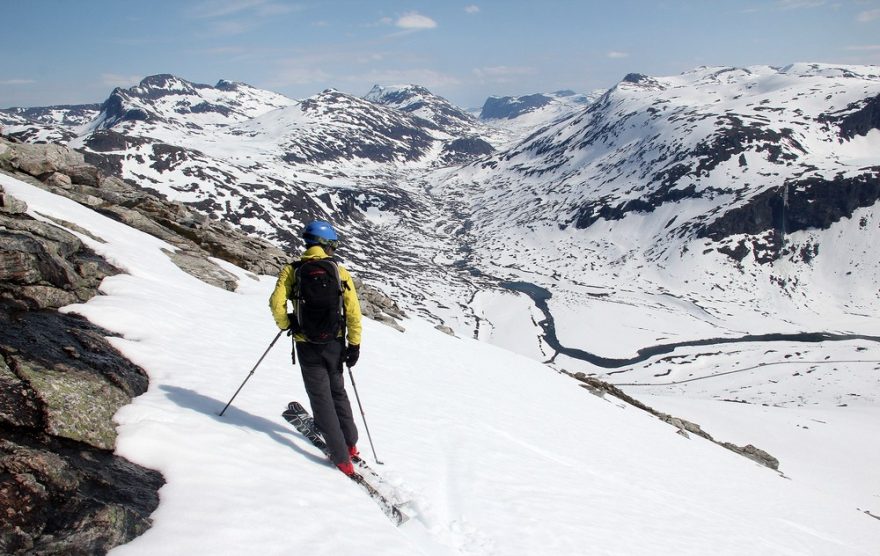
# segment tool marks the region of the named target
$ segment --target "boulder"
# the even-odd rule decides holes
[[[63,167],[60,171],[69,176],[73,183],[88,186],[97,187],[101,181],[102,177],[100,170],[94,166],[83,163],[84,164],[75,164]]]
[[[173,252],[162,249],[176,265],[182,270],[208,284],[230,291],[235,291],[238,285],[238,281],[236,277],[205,257],[182,251],[177,251]]]
[[[27,204],[15,198],[10,195],[6,194],[1,185],[0,187],[0,213],[3,213],[12,215],[25,213],[27,210]]]
[[[10,153],[6,153],[2,156],[8,156],[12,167],[33,176],[40,176],[58,171],[64,172],[65,167],[78,166],[85,164],[84,156],[80,153],[63,146],[54,144],[15,144]]]
[[[72,185],[72,181],[70,177],[66,174],[59,172],[54,172],[44,179],[47,185],[64,189],[69,189]]]

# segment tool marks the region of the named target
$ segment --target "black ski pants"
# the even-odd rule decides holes
[[[350,402],[345,390],[343,370],[344,345],[342,341],[334,341],[326,344],[317,344],[305,342],[296,342],[296,348],[305,387],[317,427],[322,434],[331,453],[331,458],[335,464],[346,463],[349,459],[348,447],[357,445],[358,433],[354,420]]]

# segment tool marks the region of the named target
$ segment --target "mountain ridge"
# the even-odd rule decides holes
[[[117,120],[67,142],[126,178],[264,237],[289,250],[297,249],[296,224],[316,216],[334,221],[351,247],[349,263],[375,277],[394,269],[400,276],[386,293],[410,300],[410,307],[458,330],[480,336],[488,323],[470,300],[481,290],[524,277],[575,295],[575,276],[588,272],[604,285],[629,275],[644,291],[669,291],[686,298],[718,297],[717,313],[737,313],[721,307],[740,304],[743,290],[757,286],[784,309],[810,314],[797,289],[808,297],[820,294],[825,272],[842,273],[850,283],[863,274],[851,272],[857,260],[872,269],[880,265],[860,238],[873,235],[879,162],[876,154],[878,79],[876,67],[794,64],[784,67],[700,67],[677,76],[655,77],[632,73],[598,97],[572,95],[565,91],[541,96],[578,101],[565,110],[530,121],[540,109],[496,128],[455,109],[456,120],[445,129],[440,118],[452,104],[418,85],[375,87],[364,98],[329,90],[298,102],[251,91],[249,105],[224,94],[229,82],[197,87],[167,75],[145,80],[137,92],[114,92],[131,110],[152,109],[151,119]],[[856,251],[835,270],[825,269],[825,244],[843,233]],[[575,252],[562,270],[550,268],[538,251],[517,247],[541,243],[556,253]],[[851,302],[869,313],[877,303],[861,293]],[[683,270],[688,267],[707,284],[696,290]],[[797,279],[783,277],[782,262],[798,266]],[[656,283],[641,277],[644,265],[654,268]],[[844,227],[840,222],[855,218],[862,224]],[[424,283],[430,283],[431,295],[420,295]],[[465,300],[450,307],[441,298]],[[144,100],[156,86],[153,105]],[[673,277],[663,267],[679,269]]]

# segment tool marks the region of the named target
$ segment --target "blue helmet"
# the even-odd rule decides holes
[[[338,238],[333,226],[326,221],[316,220],[309,223],[304,229],[303,236],[307,247],[317,245],[336,249],[338,245]]]

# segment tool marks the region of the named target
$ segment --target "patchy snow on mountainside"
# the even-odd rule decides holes
[[[877,201],[880,196],[880,130],[872,128],[871,107],[880,94],[880,76],[875,68],[802,64],[781,68],[702,68],[679,76],[662,78],[632,75],[581,112],[488,159],[437,177],[432,192],[460,203],[459,211],[471,216],[463,242],[481,246],[467,258],[467,267],[502,280],[531,282],[553,291],[549,303],[563,345],[610,357],[628,356],[644,346],[715,336],[739,336],[751,333],[814,331],[846,331],[877,334],[879,256],[872,246],[878,234]]]
[[[876,67],[797,64],[787,67],[699,68],[678,76],[658,77],[631,74],[598,98],[561,92],[532,95],[551,102],[480,123],[418,85],[376,87],[364,99],[329,90],[299,102],[240,84],[197,85],[169,75],[152,76],[133,89],[113,91],[91,131],[81,133],[69,143],[84,149],[90,162],[297,252],[301,225],[314,216],[332,221],[342,235],[345,261],[414,314],[570,371],[603,372],[572,349],[611,359],[631,357],[643,347],[711,338],[734,338],[751,334],[817,332],[877,334],[879,257],[873,247],[880,225],[876,213],[880,175],[880,126],[875,117],[880,81]],[[515,298],[504,282],[524,282],[552,292],[546,302],[558,346],[550,346],[540,323],[544,314],[520,291]],[[526,125],[518,131],[490,129],[488,125]],[[540,111],[554,106],[563,110],[552,119]],[[510,96],[511,107],[529,104]]]

